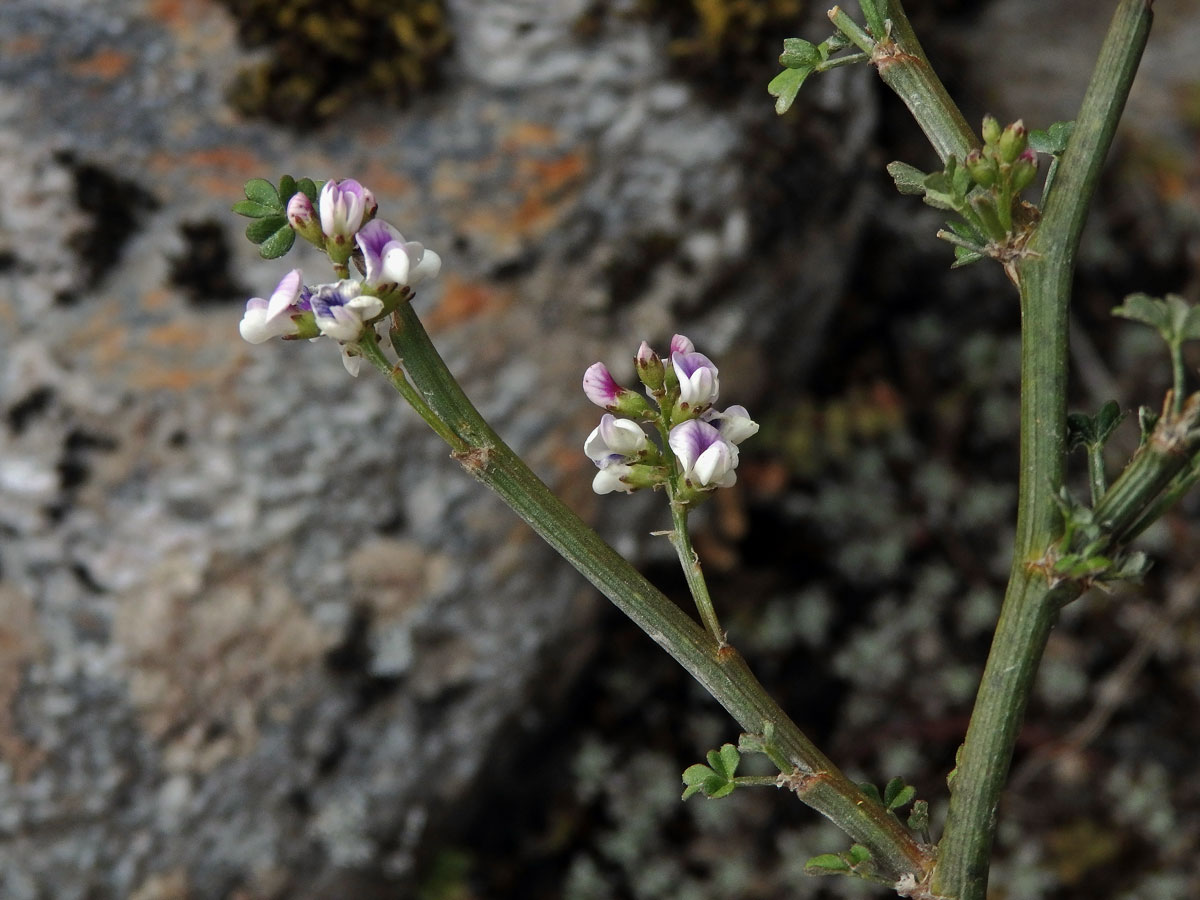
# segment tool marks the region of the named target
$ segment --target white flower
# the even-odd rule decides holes
[[[735,445],[756,434],[759,430],[759,424],[751,420],[746,409],[739,405],[729,406],[723,413],[712,410],[702,416],[702,420],[710,423],[718,429],[725,440]]]
[[[738,447],[726,440],[715,426],[693,418],[671,428],[668,442],[681,468],[681,475],[692,487],[704,488],[728,487],[736,482],[736,467],[738,463]]]
[[[365,321],[379,315],[383,309],[383,303],[379,298],[362,294],[362,284],[353,280],[344,280],[334,284],[322,285],[315,289],[310,298],[315,323],[322,334],[344,343],[358,341],[362,335]]]
[[[585,442],[584,451],[599,467],[615,462],[625,462],[635,459],[649,444],[647,437],[641,426],[629,419],[619,419],[611,414],[604,414],[600,423],[591,433]]]

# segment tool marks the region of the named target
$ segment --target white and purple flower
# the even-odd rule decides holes
[[[333,284],[322,285],[313,290],[309,298],[316,326],[322,334],[342,343],[356,342],[362,337],[365,322],[379,315],[383,310],[383,303],[378,297],[362,294],[362,284],[354,280],[343,280]]]
[[[418,242],[407,242],[399,231],[387,221],[375,219],[362,226],[354,237],[363,255],[366,271],[365,279],[368,286],[394,285],[414,287],[424,280],[435,277],[440,272],[441,260],[439,255]]]
[[[319,199],[320,220],[325,237],[337,244],[344,244],[359,231],[365,221],[369,219],[377,207],[373,194],[355,179],[345,179],[340,182],[330,179],[322,188]]]
[[[650,445],[645,433],[639,424],[629,419],[617,418],[607,412],[602,418],[600,423],[591,433],[585,442],[584,448],[586,455],[600,467],[615,461],[622,461],[626,462],[637,459]]]
[[[759,424],[751,419],[745,407],[738,405],[728,407],[724,412],[718,412],[714,409],[704,414],[701,418],[718,429],[725,440],[735,445],[739,444],[759,431]]]
[[[310,309],[308,289],[303,285],[300,269],[293,269],[283,277],[269,299],[254,297],[247,302],[244,315],[239,325],[239,332],[246,341],[255,344],[262,343],[274,337],[296,334],[299,329],[292,317]]]
[[[674,426],[669,433],[668,442],[679,464],[681,476],[688,487],[704,490],[732,486],[736,481],[736,467],[738,463],[738,449],[736,445],[728,441],[717,427],[697,419],[691,419]]]
[[[680,393],[677,406],[682,410],[696,412],[707,408],[715,401],[719,393],[719,381],[717,368],[707,356],[694,351],[672,352],[671,361],[679,386]]]
[[[617,383],[603,362],[596,362],[585,371],[582,384],[585,395],[590,401],[601,408],[608,409],[615,407],[618,399],[627,389]]]

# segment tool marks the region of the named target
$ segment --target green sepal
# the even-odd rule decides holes
[[[767,86],[768,93],[776,98],[775,107],[776,113],[782,115],[792,106],[800,88],[808,76],[815,70],[811,66],[800,68],[786,68],[772,79]]]
[[[778,60],[780,65],[790,69],[814,68],[825,59],[819,48],[810,42],[797,38],[789,38],[784,40],[784,50]]]
[[[283,210],[284,206],[279,193],[273,184],[265,179],[259,178],[253,178],[245,183],[244,192],[247,199],[278,211]]]

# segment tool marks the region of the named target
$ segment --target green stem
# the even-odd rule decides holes
[[[407,379],[401,365],[393,366],[383,354],[373,333],[367,333],[359,343],[363,357],[373,364],[389,381],[396,390],[403,396],[426,423],[456,452],[465,452],[470,446],[445,425],[441,421]]]
[[[721,627],[715,611],[698,556],[691,544],[687,523],[689,508],[687,504],[671,499],[670,504],[673,526],[670,539],[677,553],[691,593],[704,624],[709,633],[720,646],[727,646],[726,635]]]
[[[1107,490],[1107,479],[1104,462],[1103,442],[1086,445],[1089,473],[1089,480],[1092,506],[1095,507]]]
[[[979,140],[933,70],[899,0],[887,0],[886,7],[891,26],[889,38],[877,44],[873,56],[881,78],[903,101],[944,164],[952,154],[961,162],[972,149],[979,146]]]
[[[920,881],[932,863],[926,851],[882,806],[871,801],[811,743],[756,679],[735,649],[722,645],[648,581],[555,496],[483,420],[446,367],[410,305],[404,304],[395,313],[392,340],[413,382],[431,410],[469,449],[453,454],[466,470],[494,491],[549,544],[698,680],[747,732],[757,734],[772,726],[772,742],[793,768],[786,784],[807,804],[828,817],[857,842],[869,848],[879,869],[895,879],[910,872]]]
[[[1085,215],[1148,36],[1151,16],[1147,0],[1120,0],[1038,227],[1015,269],[1022,309],[1021,454],[1018,523],[1010,581],[962,751],[932,884],[936,896],[963,900],[985,900],[989,860],[999,802],[1025,706],[1057,609],[1079,588],[1066,585],[1054,591],[1030,567],[1050,546],[1061,527],[1055,498],[1063,480],[1066,443],[1066,398],[1068,307],[1074,264]]]
[[[1186,388],[1186,370],[1182,348],[1182,341],[1174,340],[1170,344],[1174,384],[1172,410],[1173,414],[1177,416],[1182,412]]]

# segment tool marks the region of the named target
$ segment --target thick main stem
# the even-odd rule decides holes
[[[896,879],[911,872],[919,881],[932,863],[926,852],[897,820],[866,796],[813,745],[755,678],[740,655],[731,647],[723,646],[648,581],[555,496],[479,415],[437,353],[414,311],[406,303],[396,312],[393,342],[404,368],[430,408],[471,449],[453,454],[472,475],[492,489],[548,543],[666,651],[690,672],[748,733],[762,734],[766,725],[773,725],[772,744],[795,769],[790,784],[803,801],[829,818],[857,842],[868,847],[881,873]]]
[[[1041,222],[1015,267],[1022,305],[1022,363],[1021,452],[1018,523],[1010,582],[961,755],[932,886],[936,896],[964,900],[985,900],[989,860],[999,802],[1025,707],[1058,607],[1080,589],[1065,586],[1053,591],[1031,565],[1041,559],[1061,529],[1055,498],[1063,481],[1066,440],[1066,377],[1068,369],[1068,307],[1076,254],[1087,209],[1147,39],[1151,18],[1149,0],[1120,0],[1071,136],[1045,204]]]

